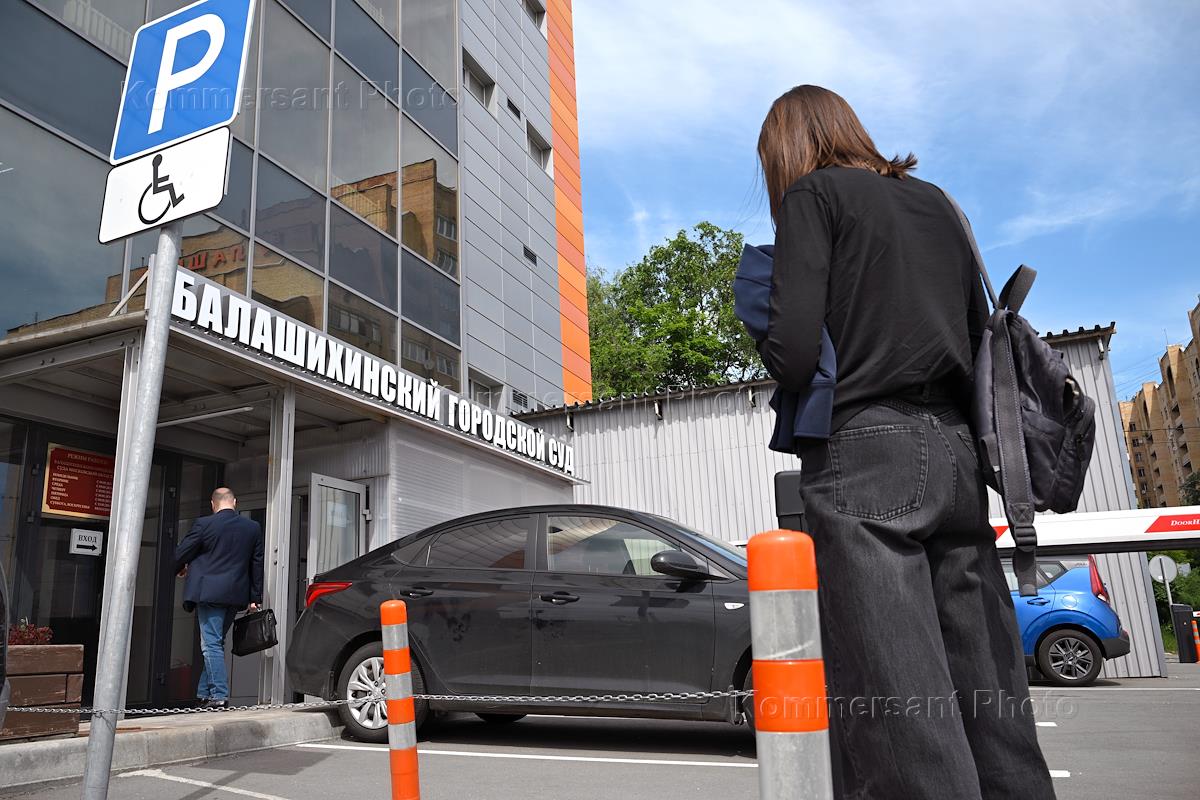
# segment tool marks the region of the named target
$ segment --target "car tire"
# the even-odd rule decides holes
[[[352,653],[343,666],[338,679],[337,699],[350,699],[378,694],[379,700],[356,707],[346,704],[338,705],[338,711],[347,732],[352,738],[362,741],[376,743],[386,743],[388,739],[386,712],[386,703],[382,698],[384,690],[383,654],[382,643],[378,641],[365,644]],[[429,717],[428,702],[424,700],[415,700],[415,726],[419,732]],[[423,694],[425,690],[423,675],[414,658],[411,667],[412,690],[414,695]]]
[[[1050,632],[1039,644],[1036,655],[1038,669],[1049,682],[1061,686],[1082,686],[1091,684],[1101,672],[1104,659],[1098,643],[1091,635],[1075,629],[1060,629]]]
[[[745,721],[752,733],[755,729],[754,714],[754,695],[743,696],[741,706],[745,717]],[[751,666],[747,671],[743,681],[742,689],[745,691],[753,691],[753,670]]]
[[[501,725],[513,723],[522,719],[527,715],[523,714],[482,713],[481,713],[476,713],[477,717],[487,723]]]

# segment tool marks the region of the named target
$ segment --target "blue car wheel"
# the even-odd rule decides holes
[[[1104,660],[1098,642],[1089,634],[1073,629],[1059,629],[1048,634],[1039,645],[1036,656],[1038,668],[1048,681],[1061,686],[1077,686],[1091,684],[1099,674]]]

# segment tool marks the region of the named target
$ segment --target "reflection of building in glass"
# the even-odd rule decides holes
[[[458,250],[457,227],[458,211],[457,190],[438,181],[438,165],[436,159],[431,158],[424,161],[405,165],[403,171],[404,212],[402,219],[402,243],[452,276],[458,276]]]
[[[396,173],[386,173],[381,175],[373,176],[355,182],[336,185],[331,190],[331,196],[338,200],[361,217],[382,230],[392,232],[396,230],[396,219],[399,200],[399,195],[396,189]]]
[[[214,230],[182,238],[179,264],[231,289],[243,293],[246,289],[246,239],[225,226],[216,226]],[[8,335],[16,336],[60,328],[107,317],[122,296],[122,274],[117,272],[106,279],[104,302],[70,313],[8,329]],[[136,311],[144,308],[145,288],[144,282],[127,302],[127,311]],[[134,287],[146,272],[146,259],[142,257],[140,266],[131,266],[129,270],[129,285]]]

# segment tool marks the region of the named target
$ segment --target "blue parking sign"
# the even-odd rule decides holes
[[[202,0],[142,26],[135,35],[109,162],[116,164],[229,123],[238,113],[255,0]]]

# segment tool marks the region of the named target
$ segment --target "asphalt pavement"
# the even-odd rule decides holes
[[[456,715],[441,722],[419,745],[423,800],[670,800],[688,798],[755,798],[757,793],[753,738],[748,730],[717,723],[689,723],[643,720],[530,717],[510,725],[489,725],[469,715]],[[1038,685],[1032,690],[1041,740],[1060,800],[1090,800],[1096,796],[1164,800],[1195,800],[1200,784],[1200,668],[1171,664],[1172,678],[1108,681],[1090,689],[1063,690]],[[113,778],[109,796],[115,800],[232,800],[237,797],[276,800],[328,799],[383,800],[389,797],[386,747],[338,739],[226,757],[199,764],[138,771]],[[73,800],[79,796],[78,783],[20,795],[0,794],[2,798],[36,797],[40,800]]]

